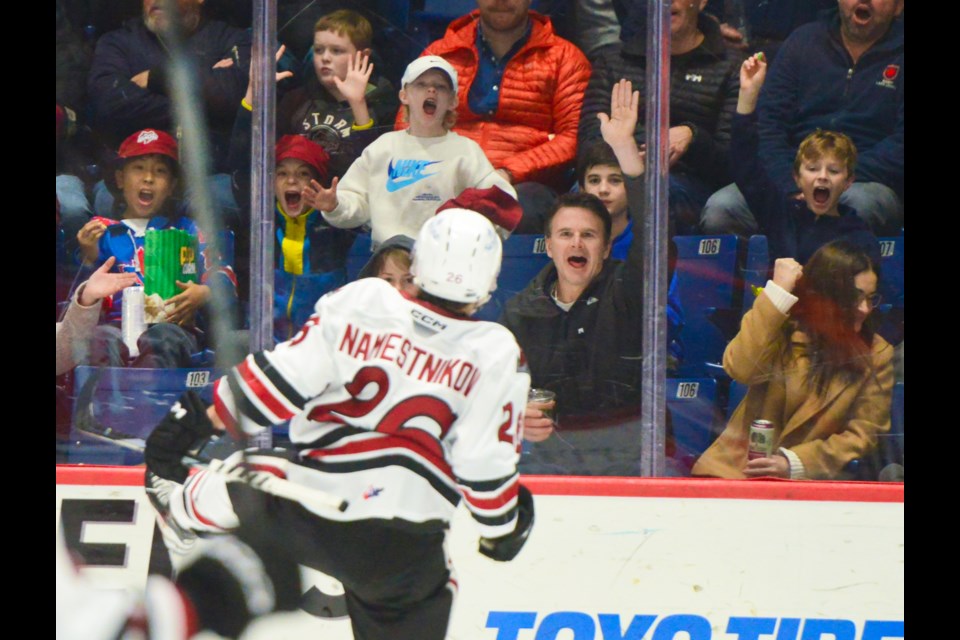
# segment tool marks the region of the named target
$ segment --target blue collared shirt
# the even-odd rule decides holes
[[[476,42],[479,60],[477,73],[468,93],[468,102],[470,110],[474,113],[492,118],[498,109],[503,75],[506,66],[510,60],[529,40],[532,30],[532,21],[528,19],[527,27],[523,35],[499,61],[482,35],[482,24],[478,23]]]

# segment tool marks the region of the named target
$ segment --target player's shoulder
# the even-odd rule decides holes
[[[332,310],[341,310],[349,313],[353,310],[372,310],[386,308],[390,306],[395,307],[403,300],[403,296],[392,286],[386,281],[377,277],[366,277],[346,284],[322,297],[318,303]]]

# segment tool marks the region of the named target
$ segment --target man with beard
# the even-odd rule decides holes
[[[878,236],[894,233],[903,225],[904,169],[904,65],[903,0],[838,0],[839,11],[797,29],[783,44],[769,72],[758,106],[760,158],[770,175],[786,193],[798,193],[791,174],[794,153],[801,140],[818,129],[832,129],[850,136],[858,151],[856,180],[839,202],[856,210]],[[738,189],[732,184],[711,196],[704,209],[702,223],[704,233],[737,233],[745,236],[757,232],[757,222]]]

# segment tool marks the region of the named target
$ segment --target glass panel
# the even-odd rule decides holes
[[[774,457],[778,474],[791,459],[814,478],[903,479],[902,19],[885,9],[876,15],[883,28],[872,34],[850,31],[850,15],[815,13],[836,4],[811,2],[794,11],[746,0],[694,4],[538,1],[532,7],[552,19],[554,31],[584,50],[593,70],[590,78],[563,62],[534,93],[539,99],[575,85],[562,102],[580,109],[579,119],[541,99],[539,112],[511,111],[512,59],[527,56],[522,46],[502,49],[492,26],[486,47],[495,60],[481,69],[483,79],[461,87],[454,132],[478,141],[502,179],[512,180],[525,215],[506,243],[498,287],[476,318],[507,323],[525,348],[535,387],[556,393],[555,429],[548,437],[531,410],[521,467],[526,473],[712,475],[740,477],[752,421],[772,421],[774,446],[794,452]],[[124,339],[122,293],[103,313],[93,341],[78,341],[73,361],[117,368],[75,370],[57,377],[58,460],[78,461],[94,446],[77,433],[74,413],[80,397],[84,418],[133,436],[146,434],[170,399],[188,387],[202,390],[247,350],[252,326],[262,344],[289,339],[306,320],[318,296],[362,275],[380,275],[410,286],[403,245],[388,264],[367,265],[380,238],[375,224],[346,230],[330,226],[311,208],[301,183],[314,176],[327,189],[373,141],[408,120],[397,96],[405,66],[474,4],[378,2],[354,7],[370,25],[355,31],[356,49],[369,49],[373,70],[364,90],[366,115],[332,78],[347,73],[341,32],[314,26],[341,3],[283,3],[273,24],[284,47],[274,79],[265,53],[253,67],[251,103],[263,102],[275,88],[277,106],[239,106],[249,83],[252,42],[265,51],[275,38],[253,38],[253,3],[205,3],[201,22],[185,2],[185,66],[178,66],[177,38],[156,39],[165,20],[132,3],[88,8],[64,1],[57,4],[57,318],[110,251],[119,258],[114,271],[140,274],[148,322],[170,312],[180,323],[150,322],[145,333]],[[599,113],[611,115],[613,86],[622,77],[640,92],[634,143],[645,152],[645,173],[632,179],[622,163],[630,145],[603,146]],[[815,43],[802,38],[846,28],[848,55],[859,56],[858,42],[884,60],[859,66],[790,76],[788,66]],[[760,378],[737,370],[738,348],[757,333],[750,320],[777,309],[768,286],[777,258],[787,258],[779,280],[800,297],[775,300],[787,313],[764,321],[764,343],[781,356]],[[612,263],[575,228],[604,218],[570,195],[545,237],[543,219],[560,193],[594,193],[611,216]],[[831,108],[809,97],[845,85],[860,100],[836,126],[857,147],[856,169],[844,137],[814,139],[794,172],[794,158],[806,134],[833,126]],[[810,270],[816,249],[839,237],[866,248],[876,267],[845,273],[836,254]],[[663,102],[650,78],[652,57],[669,63],[669,103]],[[639,340],[658,326],[643,320],[650,308],[660,315],[666,349],[659,355]],[[741,60],[759,49],[770,67],[763,84],[753,63],[741,88]],[[551,153],[576,135],[576,157],[526,171]],[[289,139],[278,157],[265,140],[300,133],[331,156]],[[661,103],[667,131],[658,139],[648,119]],[[643,390],[665,404],[665,416],[649,401],[644,416],[639,409]],[[540,38],[544,22],[533,20],[518,38]],[[284,159],[307,164],[309,177],[283,168]],[[474,199],[470,205],[504,216],[503,206]],[[647,16],[659,10],[668,39]],[[857,389],[830,396],[841,379]],[[814,305],[821,297],[833,302],[829,314]],[[803,279],[785,275],[791,266],[803,266]],[[824,405],[800,426],[799,421],[818,401]],[[114,452],[112,459],[135,462],[136,456]],[[264,141],[250,151],[252,131]],[[667,225],[665,240],[651,220]],[[872,269],[880,279],[857,279]]]

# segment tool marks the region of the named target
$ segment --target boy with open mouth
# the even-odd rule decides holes
[[[841,195],[853,184],[857,155],[856,147],[848,136],[838,132],[818,130],[807,136],[800,144],[794,161],[793,176],[800,193],[795,196],[785,194],[771,178],[758,156],[759,135],[757,125],[756,104],[765,79],[767,64],[762,54],[755,54],[743,62],[740,74],[740,90],[731,143],[731,166],[736,183],[756,218],[761,232],[768,236],[771,264],[776,258],[790,257],[802,264],[821,246],[833,240],[844,238],[864,248],[870,255],[879,259],[879,245],[867,223],[850,207],[840,203]]]
[[[276,265],[274,273],[274,337],[281,342],[290,339],[310,317],[316,302],[322,295],[339,287],[346,283],[346,257],[355,239],[355,233],[331,227],[303,196],[311,181],[327,182],[330,170],[331,157],[321,145],[301,135],[285,135],[280,138],[275,149],[276,166],[275,181],[275,251]]]
[[[364,150],[360,158],[353,163],[342,180],[334,179],[329,189],[314,180],[304,194],[310,204],[319,210],[330,224],[342,228],[370,227],[374,251],[385,240],[397,235],[416,236],[421,226],[434,215],[441,204],[459,195],[464,189],[498,187],[515,199],[517,194],[508,181],[496,172],[478,144],[451,131],[456,115],[458,83],[456,70],[440,56],[423,56],[409,64],[401,80],[400,101],[408,113],[410,128],[385,134]],[[516,225],[517,221],[493,220],[504,238]]]
[[[175,280],[175,286],[180,292],[164,300],[162,319],[151,325],[138,339],[139,356],[134,360],[122,340],[120,333],[122,294],[118,292],[103,303],[107,324],[99,326],[94,335],[90,359],[84,364],[162,368],[191,367],[190,355],[213,344],[206,342],[205,320],[197,315],[210,302],[214,287],[220,291],[219,299],[226,302],[228,313],[235,313],[237,282],[231,265],[209,252],[204,236],[192,218],[180,214],[176,204],[180,172],[178,142],[170,135],[162,130],[144,129],[130,135],[119,147],[115,175],[117,220],[98,216],[90,220],[78,233],[78,257],[86,264],[99,267],[112,257],[115,261],[111,271],[117,273],[136,273],[141,283],[144,279],[146,237],[148,231],[181,230],[197,238],[196,274],[198,282]]]

